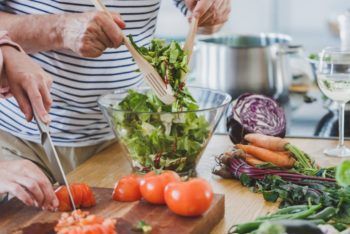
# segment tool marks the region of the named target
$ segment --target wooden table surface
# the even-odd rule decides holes
[[[270,211],[277,209],[277,204],[273,203],[265,202],[263,198],[260,194],[255,194],[251,192],[246,188],[241,186],[239,182],[227,179],[222,179],[211,174],[212,169],[215,164],[214,157],[232,146],[228,136],[224,135],[214,135],[200,161],[197,168],[198,176],[207,179],[211,184],[215,192],[225,194],[225,218],[216,227],[212,233],[226,233],[231,225],[252,220],[259,215],[263,215]],[[117,180],[124,175],[131,173],[131,168],[128,161],[122,151],[120,145],[115,144],[88,160],[72,172],[67,175],[70,182],[85,182],[91,186],[112,188]],[[322,152],[324,148],[333,147],[338,143],[334,140],[308,139],[292,138],[289,141],[299,147],[316,159],[321,166],[331,166],[336,165],[342,161],[338,158],[325,157]],[[350,145],[350,142],[345,143]]]

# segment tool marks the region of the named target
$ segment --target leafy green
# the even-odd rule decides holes
[[[126,112],[115,111],[113,121],[114,127],[122,142],[126,147],[133,162],[133,166],[139,170],[144,172],[155,169],[165,169],[174,170],[180,173],[187,173],[194,169],[197,158],[204,148],[209,137],[210,127],[208,122],[205,117],[194,112],[199,109],[195,99],[191,95],[182,79],[182,73],[188,71],[187,62],[187,56],[178,43],[173,41],[169,45],[162,40],[154,39],[149,47],[138,47],[130,37],[131,41],[140,54],[141,53],[146,60],[152,64],[167,84],[171,85],[175,94],[176,100],[172,105],[165,105],[152,93],[139,93],[130,89],[127,96],[120,103],[116,105],[115,108]],[[171,112],[188,111],[181,113],[173,113]]]
[[[165,40],[157,39],[153,39],[149,47],[140,47],[136,45],[133,40],[132,36],[129,36],[130,41],[138,52],[155,68],[162,78],[166,84],[169,84],[172,88],[175,94],[176,100],[172,107],[174,111],[181,110],[184,108],[191,109],[198,108],[193,98],[185,87],[185,81],[183,75],[188,72],[188,58],[187,53],[183,50],[178,42],[174,41],[169,44],[166,43]]]
[[[132,230],[137,232],[141,232],[147,234],[147,233],[151,233],[152,231],[152,226],[144,221],[142,220],[140,220],[133,228]]]
[[[115,112],[114,117],[114,126],[122,141],[126,146],[131,157],[140,169],[146,171],[154,169],[170,169],[179,172],[185,172],[194,168],[197,157],[203,149],[209,136],[209,124],[204,116],[199,116],[193,112],[174,114],[166,112],[171,110],[171,106],[166,106],[156,97],[152,94],[144,94],[138,93],[130,89],[128,94],[119,104],[117,108],[124,111],[131,111],[126,113]],[[145,113],[132,113],[135,111]]]
[[[336,179],[339,185],[340,184],[342,186],[350,186],[350,161],[348,160],[346,161],[344,161],[337,167],[336,172]]]
[[[321,59],[320,55],[315,53],[310,53],[312,54],[309,54],[308,58],[311,60],[313,60],[317,62]],[[323,61],[328,62],[332,61],[331,60],[331,56],[330,55],[326,55],[325,57],[324,55]]]
[[[350,187],[343,188],[331,182],[315,183],[312,181],[302,181],[306,185],[301,185],[285,181],[278,176],[270,175],[261,180],[255,180],[244,174],[240,177],[241,184],[248,187],[254,192],[262,193],[265,200],[272,202],[281,201],[281,207],[287,207],[300,204],[322,204],[323,207],[333,207],[337,208],[337,213],[334,219],[338,222],[350,224]]]

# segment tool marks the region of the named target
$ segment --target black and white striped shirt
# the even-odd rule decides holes
[[[134,72],[137,68],[126,48],[122,46],[117,49],[109,49],[101,56],[97,58],[82,58],[70,51],[55,51],[43,52],[32,55],[33,59],[41,65],[54,79],[51,93],[54,102],[50,113],[52,120],[50,128],[54,145],[67,146],[83,146],[95,144],[113,138],[113,133],[104,119],[97,105],[97,100],[99,96],[117,89],[138,86],[142,81],[140,74]],[[138,45],[147,45],[152,38],[155,31],[157,16],[160,5],[160,0],[103,0],[109,10],[119,12],[126,23],[125,34],[132,34]],[[17,14],[61,14],[66,12],[73,13],[93,11],[95,7],[87,0],[0,0],[0,10],[6,12]],[[27,123],[14,98],[0,102],[0,129],[24,139],[39,142],[39,133],[35,122]],[[186,14],[186,8],[182,0],[174,0],[175,4]]]

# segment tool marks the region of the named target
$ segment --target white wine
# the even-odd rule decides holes
[[[348,102],[350,99],[350,74],[337,74],[333,75],[321,74],[317,74],[318,78],[317,80],[320,88],[323,93],[329,98],[335,101],[340,102]]]

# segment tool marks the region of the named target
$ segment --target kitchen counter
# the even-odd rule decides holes
[[[277,209],[277,204],[273,203],[265,202],[261,194],[255,194],[251,192],[246,188],[242,186],[237,181],[226,179],[222,179],[211,174],[212,169],[215,164],[214,157],[232,146],[228,136],[224,135],[214,135],[200,161],[197,168],[198,176],[207,179],[212,185],[215,192],[225,194],[225,218],[216,227],[212,233],[226,233],[231,225],[252,220],[258,216]],[[120,145],[116,143],[87,161],[72,172],[67,175],[70,182],[83,182],[87,183],[91,186],[112,188],[117,180],[124,175],[131,173],[131,168],[127,159],[123,154]],[[311,155],[322,166],[331,166],[336,165],[342,160],[338,158],[332,158],[324,156],[322,152],[324,148],[333,147],[338,143],[334,140],[313,139],[303,138],[289,138],[290,142],[296,145]],[[346,143],[350,146],[350,142]]]

